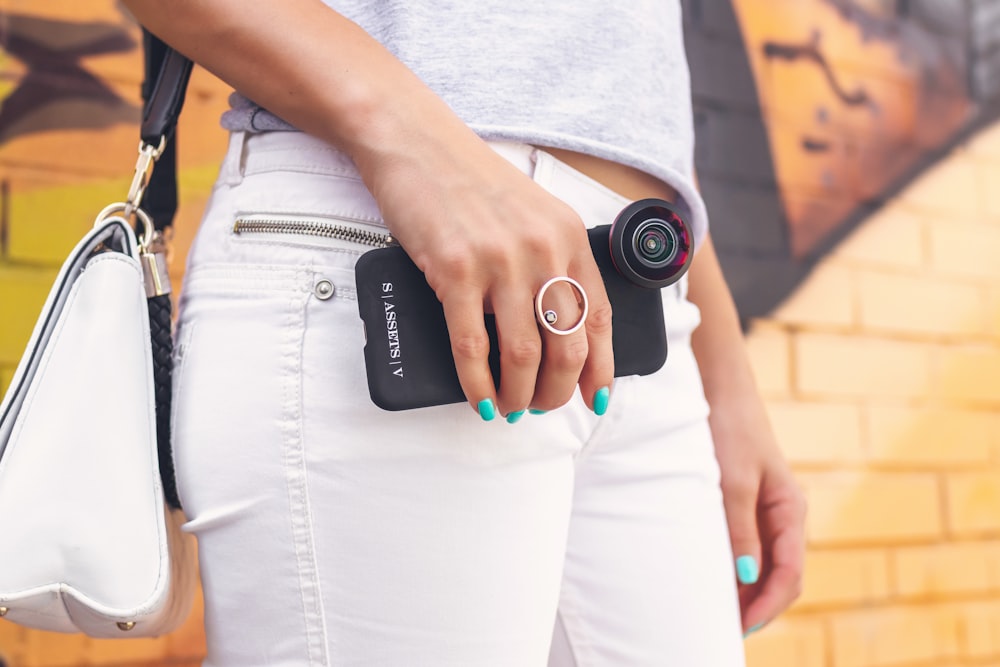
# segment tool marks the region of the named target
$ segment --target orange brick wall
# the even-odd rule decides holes
[[[998,123],[961,145],[857,228],[772,315],[754,321],[747,342],[777,433],[809,497],[808,552],[804,593],[792,611],[747,641],[750,667],[951,667],[961,665],[1000,665],[1000,208],[993,199],[1000,180],[1000,127]]]

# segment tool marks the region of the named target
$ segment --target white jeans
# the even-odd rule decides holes
[[[375,407],[368,398],[362,353],[364,336],[355,301],[353,266],[364,247],[344,241],[293,235],[233,233],[235,219],[249,215],[308,216],[382,225],[377,208],[346,157],[304,134],[276,133],[258,136],[235,134],[188,264],[181,304],[176,357],[174,432],[179,491],[199,545],[206,606],[207,666],[220,667],[327,665],[470,667],[610,666],[733,667],[744,665],[734,571],[702,387],[688,337],[700,318],[682,283],[663,291],[670,346],[667,365],[654,376],[616,379],[607,415],[596,418],[578,397],[563,408],[510,425],[501,419],[485,424],[466,403],[390,414]],[[588,226],[610,222],[627,201],[548,155],[525,146],[503,144],[495,149],[577,210]]]

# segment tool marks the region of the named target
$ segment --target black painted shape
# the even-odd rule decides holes
[[[801,144],[803,150],[809,153],[822,153],[829,152],[831,148],[830,142],[824,140],[811,138],[812,137],[803,137]]]
[[[1000,96],[1000,4],[994,0],[970,0],[971,24],[972,28],[969,47],[970,59],[969,87],[976,102],[996,102]]]
[[[769,313],[805,275],[805,270],[790,257],[786,217],[777,187],[768,137],[753,76],[742,35],[731,0],[684,0],[685,22],[685,40],[691,73],[695,113],[696,150],[695,157],[700,187],[708,206],[714,243],[744,323]]]
[[[119,123],[135,122],[139,109],[125,101],[101,81],[80,66],[79,58],[102,54],[127,52],[135,49],[135,42],[121,27],[102,23],[70,23],[17,14],[5,14],[6,30],[3,36],[3,49],[27,67],[27,71],[14,91],[0,103],[0,143],[25,134],[65,129],[104,128]],[[64,104],[63,110],[46,114],[46,110]]]
[[[793,62],[802,59],[816,64],[822,72],[831,90],[846,106],[862,106],[871,103],[871,99],[865,90],[861,88],[853,92],[848,92],[837,79],[829,63],[819,48],[819,38],[817,34],[809,44],[783,44],[775,42],[768,42],[764,44],[764,53],[767,58],[785,60]]]

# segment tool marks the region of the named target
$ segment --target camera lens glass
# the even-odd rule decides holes
[[[687,271],[693,252],[693,239],[690,231],[672,204],[660,199],[646,199],[631,203],[621,212],[611,227],[609,238],[612,261],[617,271],[635,285],[650,288],[662,288],[675,282]]]
[[[642,264],[651,268],[658,268],[672,261],[678,251],[678,241],[676,233],[664,220],[652,219],[644,222],[637,228],[633,237],[637,257]]]

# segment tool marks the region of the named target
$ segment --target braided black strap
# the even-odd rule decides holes
[[[172,371],[171,301],[169,293],[147,299],[149,316],[154,377],[155,408],[159,466],[165,499],[170,507],[180,510],[181,506],[177,490],[171,443],[170,425],[171,421]]]
[[[145,75],[142,90],[144,108],[141,136],[145,143],[156,147],[162,140],[166,143],[158,161],[159,168],[153,170],[145,194],[144,208],[151,217],[157,231],[171,226],[177,208],[176,153],[174,141],[177,120],[184,102],[185,93],[192,66],[190,61],[147,31],[143,29]],[[171,326],[171,302],[169,293],[149,298],[148,303],[154,373],[156,413],[156,426],[159,465],[165,499],[170,507],[180,509],[181,505],[177,491],[171,441],[171,388],[173,353]]]

